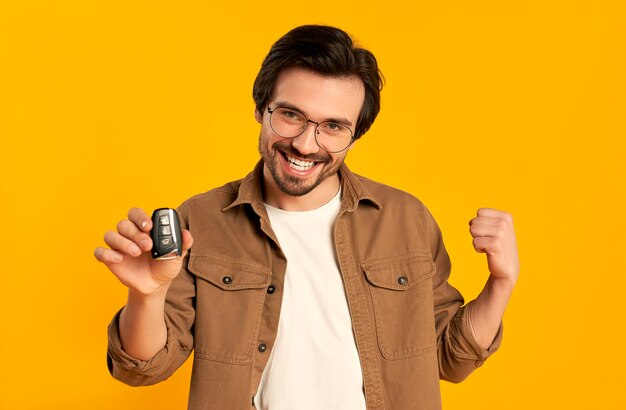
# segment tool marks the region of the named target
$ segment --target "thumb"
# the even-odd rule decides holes
[[[181,233],[182,235],[183,242],[182,253],[182,258],[184,258],[191,247],[192,247],[193,243],[193,238],[189,230],[185,229],[183,229]]]

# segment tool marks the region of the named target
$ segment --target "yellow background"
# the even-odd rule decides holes
[[[387,80],[380,118],[347,157],[353,171],[412,192],[426,203],[441,226],[454,265],[452,282],[471,300],[486,281],[485,256],[473,253],[467,223],[479,206],[497,207],[514,213],[522,265],[521,277],[505,318],[505,339],[501,351],[461,385],[441,383],[445,409],[625,409],[626,345],[623,294],[626,288],[625,254],[626,6],[623,1],[493,1],[402,2],[365,0],[300,2],[278,0],[247,2],[5,1],[0,2],[0,91],[2,275],[0,281],[0,406],[7,409],[164,409],[186,407],[190,362],[169,380],[154,387],[130,388],[112,379],[105,368],[106,325],[125,300],[125,289],[92,255],[106,229],[112,229],[130,207],[176,206],[188,197],[244,175],[257,161],[258,124],[253,120],[252,82],[271,43],[297,24],[321,23],[341,26],[376,54]]]

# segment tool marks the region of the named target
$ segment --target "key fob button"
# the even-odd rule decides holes
[[[150,233],[153,241],[152,257],[156,259],[171,259],[177,256],[182,256],[182,238],[178,215],[174,209],[168,208],[159,208],[153,212],[152,219],[153,227]]]

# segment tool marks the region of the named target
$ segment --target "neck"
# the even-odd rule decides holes
[[[296,212],[313,210],[319,208],[327,203],[337,194],[340,184],[338,173],[327,178],[307,194],[299,196],[290,195],[282,191],[276,184],[268,169],[264,168],[264,201],[269,205],[283,210]]]

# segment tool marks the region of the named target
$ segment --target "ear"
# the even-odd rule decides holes
[[[264,123],[263,122],[263,117],[256,108],[254,112],[255,120],[260,124]]]

